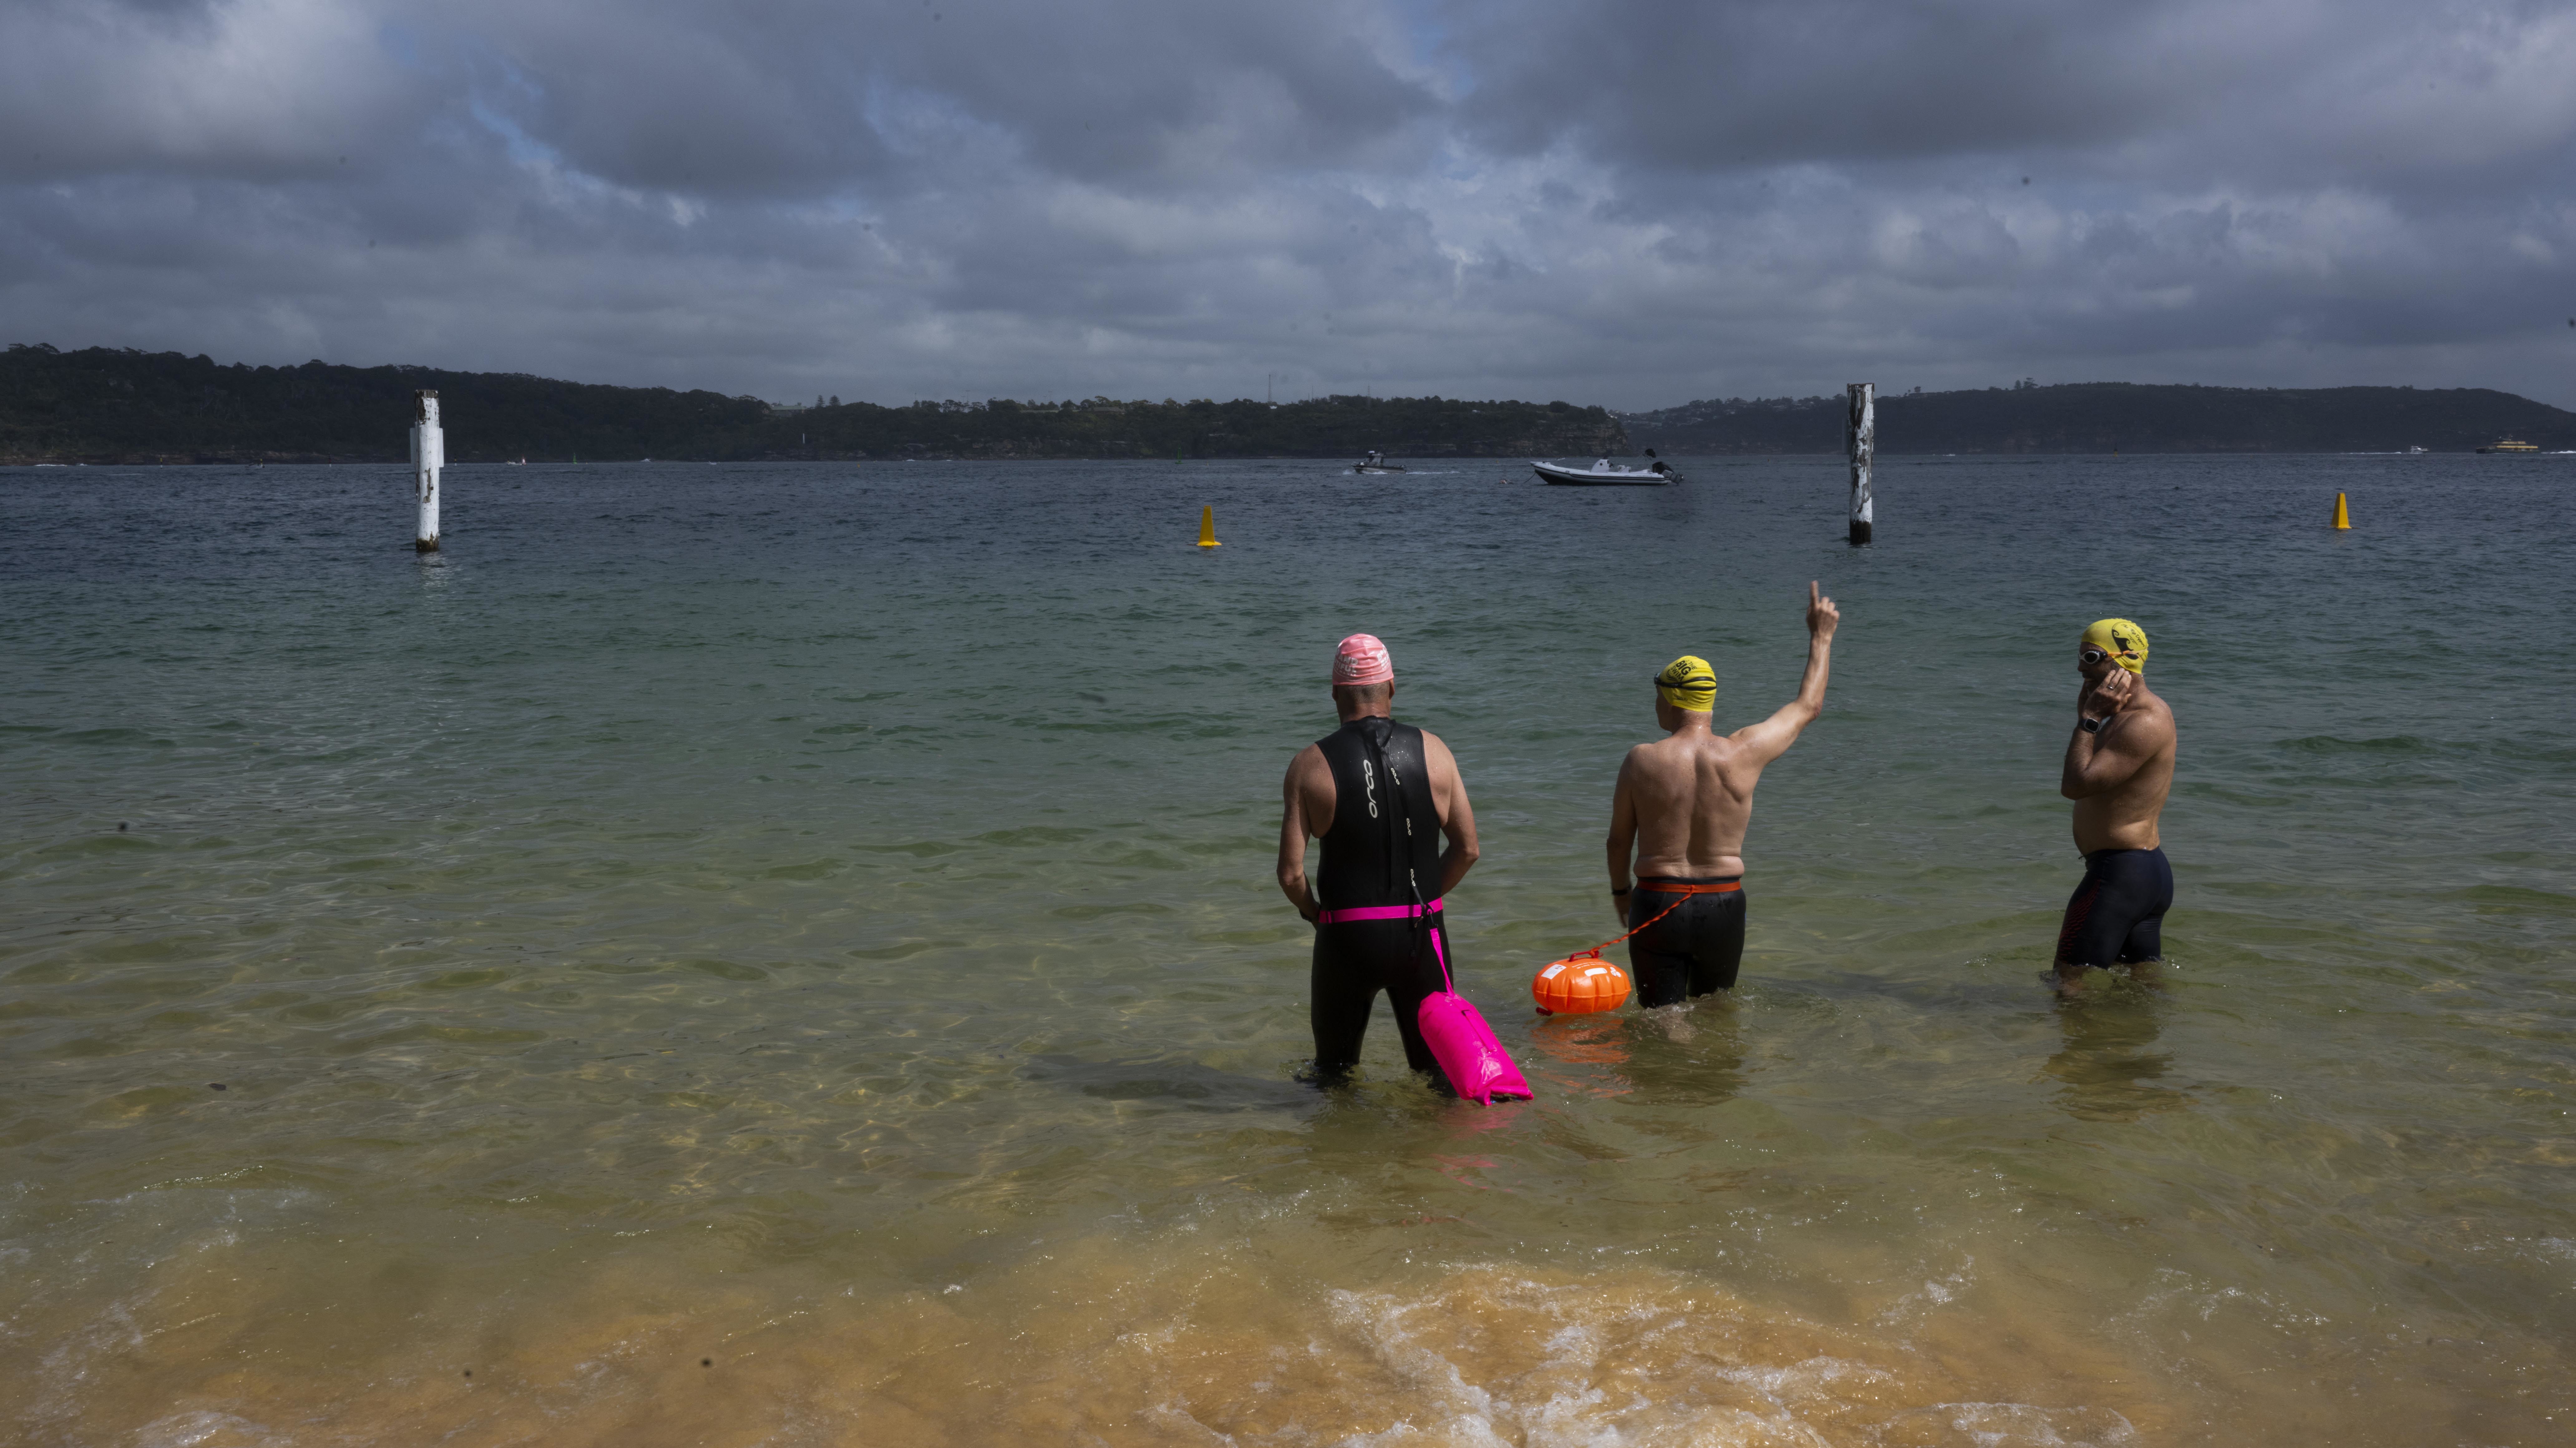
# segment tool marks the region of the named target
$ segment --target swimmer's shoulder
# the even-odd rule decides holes
[[[1427,766],[1436,771],[1446,769],[1454,773],[1456,768],[1455,757],[1444,741],[1429,729],[1420,729]]]
[[[1642,741],[1631,746],[1623,757],[1622,774],[1634,770],[1644,772],[1658,771],[1669,767],[1668,758],[1673,740],[1668,738]]]
[[[1752,751],[1752,746],[1736,734],[1712,734],[1703,740],[1694,742],[1693,755],[1703,768],[1710,767],[1724,769],[1747,757]]]
[[[1320,776],[1325,788],[1331,789],[1331,772],[1318,743],[1310,743],[1294,755],[1287,769],[1287,779],[1292,783]]]
[[[2161,695],[2149,690],[2147,694],[2148,708],[2145,722],[2163,736],[2163,742],[2169,747],[2178,734],[2178,721],[2170,704]]]

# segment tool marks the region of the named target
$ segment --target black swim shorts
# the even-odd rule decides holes
[[[2161,848],[2149,850],[2109,849],[2086,855],[2086,874],[2067,905],[2055,957],[2056,966],[2109,967],[2116,963],[2136,963],[2161,959],[2161,923],[2173,899],[2173,874]]]
[[[1735,987],[1745,935],[1745,899],[1741,887],[1721,892],[1691,893],[1656,889],[1657,885],[1716,885],[1733,883],[1741,877],[1696,878],[1649,876],[1637,879],[1627,916],[1632,927],[1680,904],[1628,941],[1639,1005],[1649,1008],[1682,1003],[1685,999]]]

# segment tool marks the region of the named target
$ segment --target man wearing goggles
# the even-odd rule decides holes
[[[2173,894],[2172,870],[2161,849],[2159,822],[2174,773],[2178,731],[2170,708],[2142,682],[2149,642],[2142,628],[2128,619],[2101,619],[2083,632],[2077,662],[2084,681],[2063,766],[2060,793],[2074,801],[2074,840],[2086,859],[2086,874],[2067,906],[2054,960],[2057,989],[2072,994],[2087,969],[2129,965],[2135,978],[2148,982],[2161,955],[2160,928]]]

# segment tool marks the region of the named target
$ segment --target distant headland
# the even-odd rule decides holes
[[[1840,454],[1843,398],[1715,399],[1627,415],[1563,402],[1338,396],[1282,403],[1106,399],[962,402],[773,404],[756,398],[401,366],[226,366],[201,355],[13,344],[0,354],[0,463],[403,462],[413,391],[441,393],[450,462],[664,459],[758,459],[1355,457],[1375,448],[1397,457],[1591,457],[1653,448],[1668,455]],[[2576,447],[2576,414],[2496,390],[2359,387],[2297,390],[2103,383],[2006,388],[1880,396],[1877,441],[1881,454],[2009,453],[2467,451],[2511,435],[2550,451]]]
[[[405,366],[358,368],[314,362],[281,368],[219,365],[206,357],[97,348],[71,352],[20,344],[0,353],[0,463],[404,462],[414,390],[440,393],[449,462],[656,458],[693,460],[971,458],[1356,457],[1373,448],[1409,457],[1525,457],[1628,452],[1617,419],[1605,409],[1563,403],[1342,396],[1283,403],[1196,400],[924,401],[897,407],[824,399],[815,407],[704,392],[573,383],[519,374],[466,373]]]
[[[2497,390],[2361,386],[2317,389],[2283,389],[2117,383],[2023,384],[2010,387],[1933,393],[1880,394],[1875,405],[1879,454],[2014,454],[2146,452],[2466,452],[2512,436],[2549,450],[2576,448],[2576,414]],[[1834,397],[1705,400],[1663,410],[1618,415],[1633,443],[1674,455],[1842,453],[1846,399]]]

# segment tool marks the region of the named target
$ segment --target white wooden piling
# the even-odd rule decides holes
[[[440,522],[439,505],[440,472],[444,464],[443,441],[437,392],[425,390],[416,392],[416,417],[409,436],[419,510],[416,537],[416,552],[439,551]]]
[[[1853,545],[1870,544],[1873,530],[1874,383],[1848,384],[1846,438],[1850,469],[1850,503],[1849,542]]]

